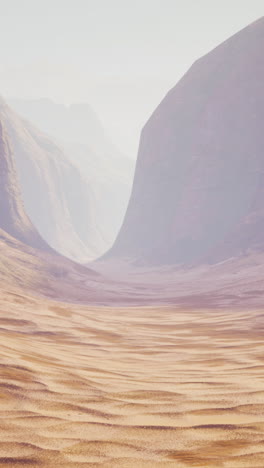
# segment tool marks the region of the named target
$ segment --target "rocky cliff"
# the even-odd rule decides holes
[[[124,222],[117,240],[107,257],[127,257],[146,264],[174,264],[213,263],[230,258],[264,250],[264,211],[263,207],[264,185],[264,54],[264,19],[262,18],[235,35],[195,63],[181,80],[167,95],[148,121],[142,133],[132,194]]]

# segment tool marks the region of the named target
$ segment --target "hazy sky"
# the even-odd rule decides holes
[[[202,55],[246,25],[264,15],[264,0],[0,0],[0,44],[1,52],[0,75],[0,94],[6,97],[18,97],[31,98],[48,97],[58,102],[67,103],[86,101],[93,106],[113,140],[123,151],[132,156],[136,156],[140,130],[152,112],[169,89],[175,84],[196,58]]]

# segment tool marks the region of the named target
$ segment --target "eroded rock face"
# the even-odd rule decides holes
[[[84,237],[82,251],[90,247],[91,258],[96,258],[112,246],[123,221],[131,191],[134,169],[134,161],[120,153],[108,136],[100,121],[89,105],[85,103],[73,104],[69,106],[58,104],[48,99],[29,100],[11,99],[8,103],[17,113],[36,125],[41,132],[45,132],[52,141],[56,141],[63,150],[64,154],[80,172],[88,188],[86,198],[83,203],[87,208],[88,216],[79,209],[75,209],[76,217],[81,213],[80,222],[84,225],[84,217],[89,221],[90,228],[89,236]],[[92,232],[93,225],[97,224],[97,233]],[[91,191],[93,196],[91,201],[91,195],[87,196]],[[91,209],[94,213],[92,220]],[[78,245],[78,239],[74,244]],[[62,238],[59,243],[62,245]]]
[[[6,131],[11,142],[23,201],[27,213],[44,240],[58,252],[67,257],[79,261],[87,261],[102,252],[101,247],[103,240],[99,230],[94,208],[93,195],[89,185],[82,176],[78,168],[71,163],[60,146],[55,143],[50,137],[40,131],[27,121],[20,117],[0,98],[0,118],[5,125]]]
[[[13,237],[32,247],[44,250],[51,251],[50,247],[46,244],[32,224],[25,212],[18,184],[11,146],[9,141],[3,124],[0,119],[0,229],[2,229]]]
[[[264,53],[264,19],[262,18],[237,34],[196,62],[176,86],[170,91],[149,120],[142,132],[133,190],[122,229],[108,257],[131,257],[148,264],[188,264],[204,262],[215,262],[254,251],[264,251]]]

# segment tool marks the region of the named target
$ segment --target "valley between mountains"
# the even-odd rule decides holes
[[[264,21],[262,17],[197,61],[160,104],[143,129],[131,196],[126,210],[132,180],[133,166],[110,142],[97,118],[86,104],[56,105],[48,100],[0,102],[0,467],[67,468],[264,468],[264,212],[263,207],[264,165],[264,63],[263,59]]]

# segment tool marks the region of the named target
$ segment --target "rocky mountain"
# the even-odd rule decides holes
[[[21,298],[30,295],[78,303],[106,305],[171,304],[194,306],[224,306],[229,305],[242,307],[251,304],[258,307],[263,301],[263,255],[253,256],[239,263],[230,261],[219,266],[176,271],[170,269],[143,269],[135,270],[116,268],[116,274],[103,268],[102,273],[93,271],[59,255],[43,241],[26,214],[23,205],[16,175],[15,165],[10,142],[2,122],[0,128],[0,276],[1,292],[6,291],[19,304]]]
[[[189,265],[203,263],[212,263],[252,253],[264,252],[264,211],[263,207],[264,185],[264,86],[264,17],[232,37],[205,56],[195,62],[188,72],[168,94],[155,111],[143,129],[141,139],[132,194],[124,222],[117,240],[105,258],[126,257],[148,265],[175,264]]]
[[[74,165],[78,167],[83,177],[88,183],[94,194],[94,209],[105,243],[100,252],[110,247],[113,243],[121,226],[126,210],[131,190],[134,170],[134,162],[129,158],[121,154],[111,141],[96,114],[87,103],[78,103],[67,106],[56,103],[48,99],[30,100],[12,99],[8,102],[19,114],[33,123],[40,129],[46,133],[62,147],[64,152]]]
[[[60,253],[72,259],[85,262],[99,255],[104,249],[105,244],[99,230],[94,209],[93,193],[77,167],[71,163],[61,148],[46,135],[40,131],[27,121],[21,118],[1,99],[0,104],[0,119],[4,123],[7,133],[12,144],[16,166],[25,208],[31,220],[47,243]]]
[[[41,237],[33,225],[25,212],[21,197],[18,181],[16,175],[15,165],[11,145],[2,122],[0,118],[0,229],[19,240],[28,245],[45,251],[51,251],[50,247],[47,244]]]

